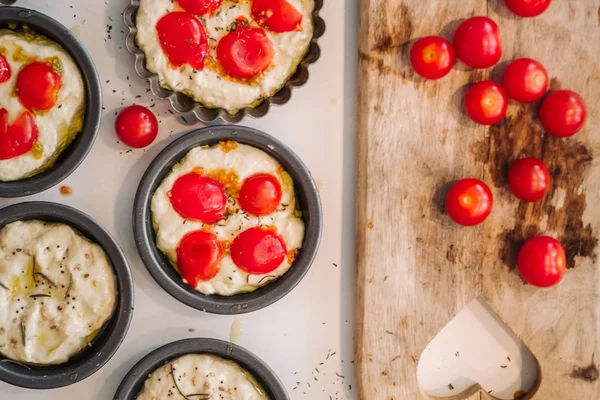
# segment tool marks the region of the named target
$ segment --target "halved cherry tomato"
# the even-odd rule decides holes
[[[237,78],[250,79],[263,72],[270,66],[274,56],[274,51],[272,43],[262,28],[256,28],[245,26],[238,29],[224,36],[219,42],[216,50],[218,60],[230,76]]]
[[[526,157],[518,160],[509,168],[508,179],[509,186],[513,194],[519,199],[526,202],[534,202],[539,200],[545,196],[549,189],[551,184],[551,176],[546,166],[542,161],[532,157]]]
[[[9,64],[5,57],[1,54],[0,55],[0,83],[3,83],[10,79],[11,75],[11,69]]]
[[[18,72],[16,85],[17,93],[19,98],[24,107],[31,111],[35,110],[44,111],[48,110],[56,105],[58,93],[62,85],[61,77],[47,64],[40,62],[34,62],[27,65]]]
[[[285,243],[282,237],[273,230],[259,227],[255,227],[246,230],[239,234],[233,241],[230,248],[231,256],[234,263],[241,269],[251,274],[265,274],[273,271],[278,268],[285,259],[287,252]]]
[[[429,36],[420,39],[415,42],[410,53],[410,58],[411,64],[416,73],[427,79],[438,79],[443,77],[449,73],[455,62],[454,50],[451,44],[444,38],[437,36]]]
[[[531,103],[541,99],[547,90],[549,81],[548,75],[546,69],[538,62],[532,59],[526,58],[520,58],[510,63],[505,70],[503,77],[503,85],[509,97],[522,103]]]
[[[502,46],[498,26],[493,20],[487,17],[477,16],[468,19],[461,23],[455,32],[453,40],[454,48],[457,57],[467,65],[471,67],[481,69],[490,67],[496,64],[500,59],[502,55]]]
[[[223,185],[210,178],[193,173],[188,173],[178,178],[175,182],[170,192],[170,201],[175,210],[184,218],[198,220],[206,224],[212,224],[222,219],[226,211],[227,199]]]
[[[199,281],[208,281],[217,275],[219,271],[219,262],[223,254],[223,249],[221,243],[216,236],[212,233],[204,231],[195,231],[184,236],[179,245],[176,251],[177,257],[177,266],[182,276],[188,284],[195,288]]]
[[[560,137],[567,137],[576,134],[583,126],[587,118],[587,109],[584,99],[578,94],[569,90],[558,90],[550,93],[542,102],[539,113],[539,118],[542,125],[549,134]]]
[[[217,11],[220,6],[221,6],[222,0],[176,0],[177,3],[186,11],[193,14],[198,15],[212,14]]]
[[[192,14],[185,12],[171,12],[160,19],[157,24],[157,30],[161,47],[169,59],[172,66],[176,68],[186,64],[197,70],[203,70],[209,46],[205,30],[201,22]]]
[[[559,283],[562,279],[565,273],[566,265],[566,257],[564,248],[561,243],[552,237],[544,236],[537,236],[528,240],[520,249],[517,260],[517,266],[521,275],[526,282],[538,287],[550,287]]]
[[[5,160],[15,158],[28,152],[32,149],[33,145],[38,138],[38,130],[35,119],[31,113],[27,111],[23,112],[10,126],[8,122],[8,112],[4,109],[0,109],[0,160]]]
[[[267,29],[274,32],[287,32],[296,30],[302,21],[302,15],[295,7],[285,0],[252,0],[252,6],[251,10],[252,16],[257,23]]]
[[[543,13],[551,4],[551,0],[505,0],[506,6],[515,14],[522,17],[534,17],[539,15]]]
[[[488,186],[483,182],[477,179],[471,178],[467,178],[459,181],[454,184],[448,193],[445,201],[446,209],[450,217],[457,223],[464,226],[471,226],[479,224],[485,220],[491,214],[493,203],[493,196]]]
[[[465,109],[470,118],[475,122],[482,125],[492,125],[501,121],[504,117],[506,113],[508,104],[506,93],[502,87],[493,81],[482,81],[474,84],[467,92],[465,96]]]
[[[268,174],[256,174],[246,179],[243,184],[239,196],[239,201],[242,208],[249,213],[260,216],[270,214],[276,210],[281,200],[282,194],[280,182],[275,176]]]
[[[142,148],[151,144],[157,136],[159,128],[157,118],[148,108],[138,105],[134,105],[125,108],[119,113],[115,121],[115,130],[120,140],[127,145],[134,148]]]

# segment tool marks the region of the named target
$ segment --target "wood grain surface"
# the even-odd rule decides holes
[[[417,384],[416,369],[419,356],[428,343],[454,315],[476,296],[482,296],[534,353],[542,367],[542,380],[538,392],[524,397],[547,400],[600,400],[598,369],[600,329],[598,260],[596,256],[600,223],[600,54],[600,9],[597,0],[555,0],[547,12],[533,20],[514,17],[500,0],[427,1],[415,0],[361,0],[359,36],[359,101],[357,241],[358,260],[356,362],[361,400],[411,400],[424,398]],[[529,56],[544,64],[552,78],[551,87],[577,90],[587,101],[589,118],[585,128],[573,138],[562,140],[545,135],[536,117],[538,104],[529,106],[511,103],[505,121],[491,129],[473,124],[464,113],[462,99],[470,83],[489,78],[500,80],[508,60]],[[440,34],[450,40],[459,22],[473,15],[489,15],[500,27],[504,52],[501,63],[489,70],[472,70],[459,62],[448,76],[438,81],[425,81],[413,74],[408,58],[412,43],[419,37]],[[541,232],[561,239],[568,253],[569,269],[561,285],[549,290],[540,290],[524,284],[514,267],[516,254],[524,239]],[[443,200],[451,182],[464,177],[476,177],[487,181],[495,196],[494,212],[484,224],[471,228],[459,228],[443,213]],[[535,204],[520,203],[507,191],[506,176],[509,164],[525,155],[538,157],[547,162],[555,182],[546,200]],[[490,397],[478,392],[464,398],[475,399]]]

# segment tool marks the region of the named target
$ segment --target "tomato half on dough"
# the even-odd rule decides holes
[[[115,131],[120,140],[127,145],[134,148],[142,148],[151,144],[156,138],[159,130],[157,117],[148,108],[138,105],[134,105],[125,108],[119,113],[115,121]]]
[[[256,174],[246,179],[243,184],[239,196],[239,201],[242,208],[250,214],[261,216],[270,214],[276,210],[281,200],[282,194],[281,185],[279,181],[275,176],[268,174]]]
[[[479,224],[485,220],[491,214],[493,203],[493,196],[488,186],[480,180],[472,178],[467,178],[459,181],[454,184],[449,191],[446,197],[445,205],[449,216],[457,223],[464,226],[471,226]]]
[[[481,69],[490,67],[496,64],[500,59],[502,55],[502,46],[498,26],[493,20],[487,17],[477,16],[468,19],[461,23],[455,32],[453,40],[454,49],[457,57],[467,65],[471,67]]]
[[[197,15],[214,14],[219,8],[221,6],[222,0],[176,0],[180,7],[186,11],[193,14]]]
[[[56,73],[52,67],[47,64],[40,62],[34,62],[27,65],[18,72],[16,86],[18,96],[23,106],[32,112],[34,110],[45,111],[49,110],[55,106],[57,101],[58,92],[62,86],[62,81],[60,76]]]
[[[523,279],[527,282],[538,287],[550,287],[559,283],[562,279],[565,273],[566,265],[566,258],[565,251],[561,243],[552,237],[544,236],[536,236],[526,241],[524,245],[520,249],[517,260],[517,267]]]
[[[465,96],[465,109],[469,117],[475,122],[482,125],[491,125],[499,123],[504,117],[507,110],[508,102],[506,93],[502,87],[493,81],[482,81],[474,84],[467,92]]]
[[[5,160],[14,158],[29,152],[38,138],[38,128],[36,124],[34,116],[28,111],[23,112],[12,124],[9,124],[9,116],[7,110],[0,108],[0,160]]]
[[[451,44],[444,38],[437,36],[429,36],[420,39],[415,42],[410,53],[410,58],[411,64],[416,73],[427,79],[438,79],[443,77],[449,73],[455,62],[454,50]]]
[[[227,34],[220,40],[217,46],[217,58],[229,76],[236,78],[247,79],[251,79],[263,72],[271,65],[274,55],[273,45],[263,29],[246,26],[237,29],[233,32]]]
[[[177,68],[185,64],[189,65],[196,70],[203,70],[209,47],[208,41],[205,30],[201,22],[192,14],[185,12],[171,12],[160,19],[157,24],[157,30],[160,43],[162,48],[173,67]]]
[[[194,231],[186,235],[181,241],[176,251],[177,257],[177,266],[182,276],[189,285],[196,287],[199,281],[208,281],[217,275],[219,271],[219,263],[223,254],[223,249],[221,243],[216,236],[212,233],[204,231]]]
[[[508,174],[508,181],[511,192],[519,199],[526,202],[534,202],[543,198],[549,190],[551,183],[551,176],[544,162],[538,159],[532,157],[528,157],[517,160],[510,168]]]
[[[521,17],[534,17],[539,15],[543,13],[551,4],[551,0],[505,0],[506,6],[515,14]]]
[[[290,32],[298,29],[302,21],[302,15],[295,7],[285,0],[252,0],[252,6],[251,11],[253,19],[264,28],[273,32]]]
[[[503,86],[508,96],[517,101],[523,103],[531,103],[541,99],[547,90],[549,81],[548,75],[546,69],[538,62],[532,59],[526,58],[520,58],[510,63],[507,67],[503,75]]]
[[[282,237],[273,229],[259,227],[255,227],[246,230],[239,234],[233,241],[230,248],[231,256],[234,263],[241,269],[251,274],[264,274],[272,272],[280,266],[285,259],[287,252],[285,243]]]
[[[225,190],[222,184],[208,177],[193,173],[188,173],[178,178],[173,185],[170,191],[169,198],[173,207],[182,217],[187,219],[198,220],[206,224],[211,224],[215,223],[223,218],[226,210],[227,200]]]
[[[559,137],[567,137],[576,134],[584,125],[587,118],[587,109],[584,99],[578,94],[569,90],[558,90],[550,93],[542,102],[539,113],[539,118],[542,125],[549,134]]]
[[[3,83],[10,79],[11,75],[11,70],[10,65],[6,59],[1,53],[0,56],[0,83]]]

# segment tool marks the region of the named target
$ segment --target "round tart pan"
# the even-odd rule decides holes
[[[119,245],[106,229],[88,215],[67,206],[48,202],[27,202],[0,209],[0,229],[10,223],[20,220],[38,220],[65,223],[103,248],[114,270],[117,281],[117,301],[113,314],[91,346],[75,356],[66,363],[44,367],[30,366],[14,362],[0,356],[0,380],[13,385],[33,389],[51,389],[70,385],[89,377],[107,363],[118,349],[125,337],[129,327],[133,311],[133,282],[127,261]]]
[[[135,240],[138,251],[147,269],[160,286],[178,300],[189,306],[206,312],[218,314],[241,314],[261,309],[281,299],[297,285],[308,271],[317,253],[321,237],[322,225],[322,212],[320,198],[316,186],[308,169],[298,157],[280,141],[260,131],[247,127],[222,125],[193,131],[176,140],[165,148],[153,161],[143,176],[135,198],[133,219]],[[158,186],[177,163],[194,147],[213,145],[229,139],[258,148],[275,158],[291,176],[295,184],[296,195],[305,225],[305,233],[303,245],[290,270],[276,280],[252,292],[232,296],[204,295],[185,283],[163,253],[157,248],[151,214],[151,200]]]
[[[145,381],[149,375],[167,362],[187,354],[208,354],[218,356],[236,363],[251,374],[263,388],[270,399],[277,400],[286,400],[290,399],[282,383],[273,371],[257,356],[241,347],[228,342],[214,339],[196,338],[182,340],[170,343],[153,351],[142,359],[129,371],[116,392],[114,400],[134,400],[142,390]]]
[[[291,97],[292,88],[304,85],[309,78],[308,65],[317,61],[320,56],[320,48],[317,43],[317,39],[325,33],[325,23],[319,14],[323,4],[323,0],[315,0],[315,7],[312,15],[314,30],[309,49],[300,63],[296,71],[279,91],[272,96],[263,100],[260,104],[254,107],[247,107],[233,114],[222,108],[208,108],[183,94],[166,89],[160,86],[158,75],[149,71],[146,67],[146,54],[137,46],[136,39],[137,32],[136,23],[136,18],[141,0],[131,0],[129,5],[125,10],[123,14],[124,21],[129,30],[126,40],[126,46],[129,52],[135,56],[135,70],[140,77],[149,81],[152,93],[157,97],[163,99],[169,99],[173,110],[181,114],[192,115],[200,121],[206,123],[213,122],[219,118],[230,123],[238,123],[246,116],[257,118],[262,117],[267,114],[271,105],[281,105],[287,103]]]
[[[102,95],[100,81],[94,63],[83,45],[72,33],[69,29],[55,20],[36,11],[17,7],[2,7],[0,15],[0,29],[6,29],[11,24],[16,24],[18,28],[26,26],[60,44],[73,59],[81,73],[85,88],[86,111],[82,130],[73,141],[60,155],[52,167],[45,171],[32,177],[10,182],[0,182],[0,197],[18,197],[31,195],[52,187],[67,178],[83,161],[92,147],[100,125],[102,113]]]

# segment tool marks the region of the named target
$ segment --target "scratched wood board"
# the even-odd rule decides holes
[[[358,248],[356,364],[361,400],[398,400],[424,398],[415,377],[418,358],[431,339],[473,298],[480,295],[533,351],[543,370],[538,392],[531,391],[525,398],[570,400],[599,399],[598,361],[600,332],[598,262],[596,256],[600,223],[600,129],[600,11],[596,0],[556,0],[541,17],[526,20],[513,16],[500,0],[427,1],[413,0],[361,0],[359,35],[359,107],[357,237]],[[565,141],[545,134],[536,117],[539,106],[511,103],[505,121],[491,129],[473,124],[463,112],[463,96],[470,83],[489,78],[500,80],[508,60],[530,56],[545,65],[551,78],[551,88],[574,89],[586,99],[589,117],[584,130]],[[414,39],[438,33],[450,40],[460,21],[474,15],[488,15],[499,24],[504,52],[501,63],[489,70],[472,70],[459,62],[448,76],[438,81],[426,81],[414,75],[407,56]],[[564,281],[554,289],[540,290],[524,284],[514,267],[517,252],[525,238],[540,233],[553,235],[562,241],[568,253],[568,270]],[[443,212],[443,200],[451,182],[464,177],[476,177],[487,181],[495,195],[494,213],[480,226],[465,229],[454,224]],[[554,178],[552,190],[543,201],[533,204],[519,203],[507,190],[506,177],[509,164],[525,155],[544,159]],[[472,399],[488,398],[488,394],[475,390],[461,397]]]

